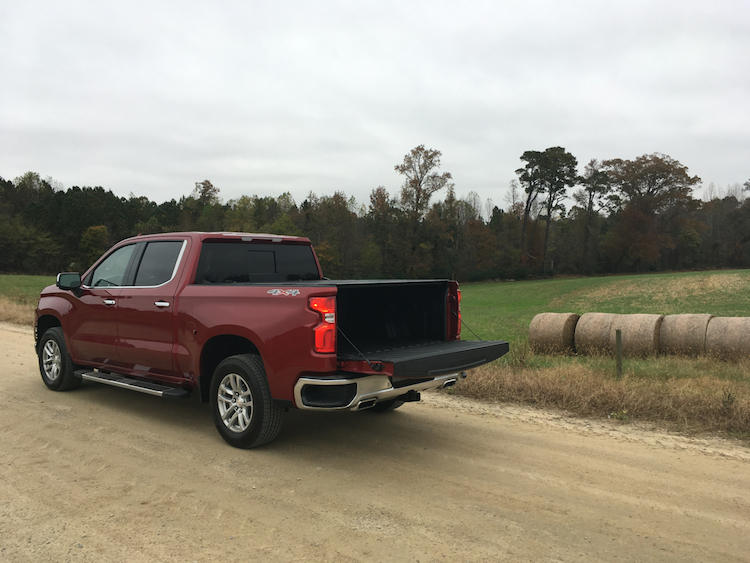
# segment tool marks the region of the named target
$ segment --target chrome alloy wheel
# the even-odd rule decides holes
[[[220,383],[217,396],[219,413],[224,424],[230,431],[237,433],[245,431],[250,425],[253,414],[253,398],[251,389],[243,377],[235,373],[230,373],[225,376]]]
[[[62,367],[62,356],[60,348],[57,342],[53,339],[49,339],[44,345],[42,355],[42,362],[45,375],[50,382],[53,382],[57,380],[61,373]]]

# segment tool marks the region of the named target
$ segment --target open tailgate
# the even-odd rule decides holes
[[[393,376],[412,378],[434,377],[446,374],[459,372],[486,364],[509,352],[509,344],[504,341],[460,341],[438,342],[434,341],[417,343],[405,346],[391,347],[370,346],[359,350],[361,354],[352,350],[338,351],[338,361],[357,361],[365,358],[372,362],[381,362],[393,364],[394,368]]]

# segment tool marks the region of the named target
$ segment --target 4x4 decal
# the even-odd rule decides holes
[[[282,295],[289,296],[295,296],[300,294],[300,290],[296,289],[286,289],[288,290],[280,289],[272,289],[266,293],[276,296]]]

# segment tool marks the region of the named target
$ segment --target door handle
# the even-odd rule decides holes
[[[154,303],[156,307],[163,308],[169,307],[170,303],[165,301],[157,301]]]
[[[113,299],[103,299],[103,302],[106,306],[110,306],[115,305],[116,301]]]

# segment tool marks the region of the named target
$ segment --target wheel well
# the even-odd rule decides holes
[[[208,402],[210,384],[211,378],[217,366],[226,358],[234,355],[243,354],[259,354],[257,347],[252,342],[245,338],[234,335],[220,335],[212,338],[206,343],[203,349],[201,357],[201,373],[199,381],[199,387],[202,402]]]
[[[61,327],[60,321],[55,317],[51,315],[44,315],[38,319],[36,324],[35,331],[35,343],[38,343],[40,338],[43,336],[45,332],[51,328],[56,327]]]

